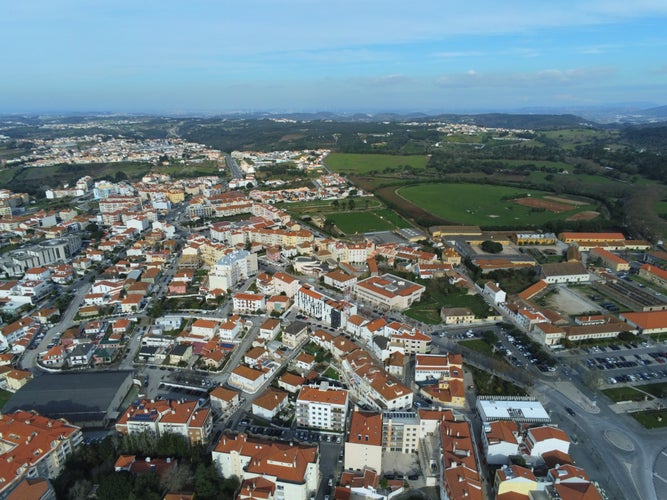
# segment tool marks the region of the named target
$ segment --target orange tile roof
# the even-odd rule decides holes
[[[667,271],[664,270],[656,266],[655,266],[648,264],[643,264],[640,269],[656,276],[661,279],[666,280],[667,280]]]
[[[312,386],[303,386],[297,398],[297,401],[304,402],[310,402],[323,403],[333,405],[347,405],[348,401],[348,391],[343,389],[335,388],[321,389],[320,387]]]
[[[237,375],[248,380],[252,380],[252,381],[256,380],[261,377],[264,373],[261,371],[250,368],[244,365],[240,365],[232,370],[232,373]]]
[[[257,406],[264,409],[272,411],[282,403],[283,403],[288,396],[288,394],[280,390],[277,390],[269,387],[269,388],[256,398],[255,398],[253,402],[253,406]]]
[[[502,441],[514,444],[518,444],[518,442],[515,434],[519,431],[517,422],[512,421],[494,421],[489,424],[489,430],[486,434],[486,437],[489,442],[498,442]]]
[[[209,396],[215,398],[228,402],[232,400],[239,395],[238,391],[231,390],[221,386],[219,386],[209,393]]]
[[[56,420],[45,417],[33,412],[19,410],[13,413],[0,415],[0,434],[4,443],[0,457],[0,484],[4,487],[21,478],[27,470],[53,451],[53,443],[60,444],[62,440],[71,438],[76,432],[80,432],[79,427],[73,426],[62,420]]]
[[[382,446],[382,416],[380,413],[359,411],[354,411],[351,416],[347,442],[352,443],[362,444],[370,446]]]
[[[667,311],[642,311],[638,312],[632,312],[622,313],[621,316],[643,330],[662,329],[667,328]]]
[[[213,452],[222,453],[238,452],[241,456],[250,458],[246,468],[248,472],[259,475],[274,476],[280,481],[302,484],[305,480],[306,470],[309,463],[318,463],[318,451],[316,446],[306,446],[249,438],[245,433],[234,436],[223,434]]]
[[[569,443],[570,439],[566,433],[561,429],[549,426],[538,427],[532,428],[528,430],[529,434],[532,435],[534,441],[537,442],[544,441],[548,439],[558,439]]]

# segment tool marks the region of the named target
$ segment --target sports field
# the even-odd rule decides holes
[[[332,220],[338,229],[346,234],[351,234],[381,231],[390,231],[402,228],[410,227],[410,224],[392,211],[384,208],[383,210],[336,213],[329,213],[325,215],[327,219]]]
[[[553,193],[502,186],[475,184],[422,184],[401,188],[397,191],[398,195],[432,214],[452,223],[486,226],[527,226],[540,225],[549,220],[567,219],[581,212],[590,211],[595,207],[591,204],[578,204],[557,203],[544,197],[553,196]]]
[[[429,157],[420,155],[413,155],[403,156],[379,154],[332,153],[327,156],[324,163],[333,171],[346,173],[365,174],[372,171],[382,172],[386,169],[400,170],[404,166],[408,166],[419,169],[425,169]]]

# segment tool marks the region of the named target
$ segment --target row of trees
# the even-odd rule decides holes
[[[166,433],[158,438],[149,433],[142,433],[125,436],[110,436],[99,442],[82,446],[69,457],[62,473],[53,482],[58,498],[76,500],[89,498],[94,488],[97,499],[115,499],[160,500],[168,491],[192,491],[198,499],[224,500],[233,498],[240,485],[236,477],[222,478],[211,460],[211,456],[204,446],[190,446],[184,437],[176,434]],[[176,462],[172,470],[161,476],[153,472],[137,475],[133,475],[126,472],[115,472],[114,464],[120,454],[135,455],[137,460],[142,460],[146,457],[170,458]]]

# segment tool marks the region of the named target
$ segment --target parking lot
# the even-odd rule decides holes
[[[667,350],[661,346],[649,347],[647,343],[641,345],[633,342],[624,344],[619,343],[606,346],[597,346],[584,349],[587,355],[582,358],[582,364],[590,371],[605,373],[604,382],[612,385],[624,383],[629,384],[663,379],[667,378]]]

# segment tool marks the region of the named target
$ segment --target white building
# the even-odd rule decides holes
[[[303,386],[296,401],[296,421],[299,426],[339,432],[344,430],[348,403],[348,390],[335,387],[329,387],[328,383],[324,382],[317,386]]]
[[[243,481],[261,477],[276,485],[273,500],[306,500],[317,491],[320,482],[319,465],[319,453],[316,446],[307,446],[291,443],[274,442],[258,439],[251,439],[245,434],[230,436],[223,434],[212,453],[212,459],[222,477],[236,476]]]
[[[357,283],[354,292],[354,296],[359,300],[372,306],[379,307],[388,310],[393,310],[402,311],[408,308],[414,303],[419,301],[422,295],[425,290],[424,286],[411,282],[390,274],[386,274],[380,277],[375,275]]]
[[[246,250],[236,250],[229,253],[218,260],[209,274],[209,290],[219,289],[228,290],[240,282],[258,273],[258,266],[257,255]]]

